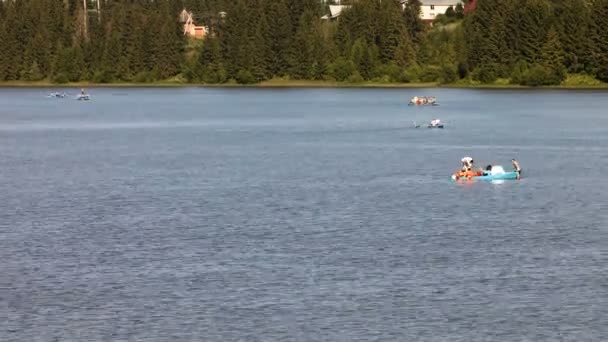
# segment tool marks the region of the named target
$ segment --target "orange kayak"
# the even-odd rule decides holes
[[[454,173],[453,177],[455,177],[455,179],[459,179],[466,178],[471,179],[469,178],[481,176],[483,175],[483,171],[460,171],[455,173]]]

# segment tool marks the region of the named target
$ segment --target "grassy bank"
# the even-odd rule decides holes
[[[17,88],[21,87],[26,88],[78,88],[125,87],[177,87],[192,86],[191,84],[170,82],[137,83],[129,82],[103,83],[77,82],[57,84],[49,81],[38,81],[34,82],[20,81],[8,81],[6,82],[0,82],[0,87],[8,88],[12,87]]]
[[[0,82],[0,87],[23,87],[60,88],[72,88],[76,87],[83,88],[106,87],[208,87],[213,88],[222,87],[267,88],[432,88],[439,87],[438,83],[381,83],[367,82],[357,83],[322,81],[294,80],[274,79],[255,84],[221,83],[223,84],[207,84],[167,81],[161,81],[145,83],[124,82],[106,83],[75,82],[71,83],[56,84],[49,81],[39,81],[35,82],[17,81]]]
[[[213,84],[203,84],[189,83],[174,79],[170,80],[147,83],[119,82],[102,84],[86,82],[80,82],[61,84],[55,84],[49,81],[42,81],[32,82],[20,81],[0,82],[0,87],[63,88],[128,87],[208,87],[212,88],[223,87],[277,88],[410,88],[414,89],[431,88],[481,89],[608,89],[608,83],[602,83],[594,79],[590,79],[576,75],[568,77],[561,85],[551,86],[531,87],[514,84],[510,84],[507,80],[499,80],[492,84],[484,84],[468,80],[464,80],[449,84],[441,84],[437,82],[417,83],[385,83],[369,82],[355,83],[328,81],[319,81],[276,79],[261,82],[257,84],[243,85],[235,83]]]
[[[438,82],[418,83],[382,83],[370,82],[352,83],[346,82],[324,81],[291,80],[279,79],[272,79],[253,86],[264,87],[300,87],[304,88],[308,87],[313,88],[435,88],[440,86]]]

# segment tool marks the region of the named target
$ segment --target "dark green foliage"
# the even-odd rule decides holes
[[[338,58],[335,62],[331,64],[329,68],[330,74],[335,80],[340,82],[345,81],[350,78],[352,74],[356,71],[356,67],[350,59]]]
[[[68,77],[71,82],[75,82],[81,80],[83,75],[85,72],[85,66],[84,55],[82,49],[80,45],[76,45],[70,49],[71,67],[68,71]]]
[[[511,77],[511,82],[529,85],[559,85],[565,78],[567,72],[596,72],[597,77],[601,79],[598,67],[604,56],[608,56],[608,5],[604,8],[601,4],[608,4],[607,0],[584,1],[570,0],[515,0],[493,1],[477,1],[477,8],[464,21],[466,48],[466,61],[475,79],[484,82],[492,82],[499,77]],[[594,8],[589,8],[591,2]]]
[[[591,19],[591,14],[588,6],[579,0],[562,0],[555,3],[555,9],[554,14],[556,19],[555,24],[560,36],[560,41],[564,54],[564,66],[571,72],[583,72],[591,66],[592,59],[591,42],[588,35],[592,28],[590,27]]]
[[[539,62],[541,55],[541,50],[547,37],[548,21],[551,9],[549,3],[545,0],[519,0],[515,5],[516,9],[512,15],[518,18],[517,26],[514,28],[518,42],[516,52],[529,63]]]
[[[467,48],[467,58],[469,66],[474,69],[479,68],[485,68],[484,75],[491,69],[494,74],[497,71],[495,67],[489,64],[508,64],[512,58],[512,54],[508,47],[508,42],[507,37],[513,36],[513,32],[507,33],[506,18],[507,20],[511,4],[511,0],[505,0],[501,1],[479,1],[476,9],[464,20],[464,38]]]
[[[385,65],[379,65],[374,72],[375,77],[374,79],[384,83],[391,82],[395,82],[404,83],[408,81],[404,75],[404,70],[400,67],[394,63],[390,63]]]
[[[604,82],[608,82],[608,0],[595,0],[592,9],[592,17],[590,33],[592,45],[592,51],[594,59],[594,65],[596,77]]]
[[[456,6],[455,11],[455,15],[457,19],[463,19],[464,17],[464,8],[462,4],[460,3],[459,2]]]
[[[38,62],[34,61],[28,70],[22,75],[22,79],[28,81],[39,81],[43,79],[44,77],[39,65]]]
[[[459,64],[458,62],[457,70],[459,77],[460,78],[462,79],[467,77],[469,68],[466,62],[460,62]]]
[[[524,74],[520,82],[522,85],[535,86],[540,86],[545,83],[545,79],[547,75],[546,69],[541,65],[536,64],[531,67],[526,74]]]
[[[236,77],[236,81],[241,84],[251,84],[256,82],[256,79],[252,73],[248,70],[241,70],[237,73]]]
[[[213,37],[205,41],[200,58],[200,63],[201,69],[198,75],[198,80],[207,83],[223,83],[227,81],[227,75],[223,65],[220,43],[218,38]]]
[[[498,69],[499,69],[496,63],[488,63],[482,65],[475,70],[473,74],[473,78],[484,83],[492,83],[496,81],[499,76]]]
[[[442,67],[442,74],[440,80],[443,83],[451,83],[456,81],[459,77],[459,75],[455,66],[451,65],[446,65]]]
[[[446,17],[450,18],[454,18],[456,17],[456,13],[453,6],[451,6],[446,10],[445,15]]]
[[[168,0],[154,1],[149,0],[135,1],[109,1],[102,3],[104,7],[100,21],[96,13],[89,11],[86,32],[82,1],[40,0],[16,0],[2,2],[0,14],[0,80],[35,80],[48,79],[56,82],[79,81],[89,79],[105,82],[121,80],[132,80],[137,74],[139,79],[151,79],[140,75],[154,75],[158,78],[168,78],[177,74],[183,59],[184,38],[174,10],[177,2]]]
[[[380,62],[387,63],[394,61],[398,66],[405,67],[415,61],[415,53],[413,43],[407,26],[402,16],[402,10],[398,2],[391,1],[380,2],[380,11],[377,24],[378,28],[378,32],[375,41],[377,44]]]
[[[441,81],[443,73],[442,67],[436,66],[428,66],[424,67],[419,75],[419,78],[421,82],[436,82]]]
[[[404,20],[406,25],[412,41],[417,44],[421,42],[423,38],[424,33],[426,30],[426,26],[420,17],[421,9],[421,4],[420,0],[409,0],[408,3],[403,12]]]
[[[356,69],[364,80],[368,80],[372,78],[373,72],[377,63],[376,48],[368,46],[366,42],[362,39],[358,39],[353,45],[352,47],[350,59],[354,62]]]
[[[67,83],[69,80],[67,74],[63,73],[59,73],[55,75],[54,75],[52,79],[53,82],[56,83],[60,84]]]
[[[287,6],[286,0],[277,0],[268,2],[267,7],[266,18],[268,25],[268,57],[268,70],[271,75],[282,75],[286,74],[289,57],[289,51],[293,29],[291,20],[289,20],[289,10]]]
[[[608,82],[608,0],[478,0],[476,9],[465,16],[463,5],[451,7],[436,19],[433,28],[420,19],[420,0],[409,0],[404,9],[399,0],[362,0],[343,2],[352,6],[343,10],[337,20],[321,20],[329,10],[320,0],[103,0],[101,16],[90,9],[86,13],[80,0],[12,0],[0,2],[0,82],[11,80],[69,82],[88,80],[100,83],[122,81],[151,82],[176,78],[191,82],[214,83],[237,82],[246,84],[260,82],[274,77],[351,82],[453,82],[467,77],[487,84],[506,77],[514,84],[549,85],[562,83],[567,72],[588,74]],[[186,40],[178,15],[184,7],[194,12],[196,24],[210,26],[211,32],[203,43]]]
[[[538,62],[528,69],[525,61],[521,61],[516,67],[512,74],[512,83],[516,82],[523,85],[533,86],[552,85],[559,85],[565,79],[566,73],[566,69],[563,64],[563,53],[557,32],[553,29],[549,29],[547,40],[543,46],[541,56]]]
[[[547,73],[547,84],[558,85],[566,78],[566,69],[564,66],[564,52],[561,45],[558,34],[555,29],[551,28],[548,33],[546,41],[541,51],[541,56],[540,60],[541,64],[545,69]]]
[[[289,59],[289,77],[296,79],[306,79],[321,80],[328,69],[327,50],[326,48],[327,44],[321,30],[321,23],[319,18],[312,10],[308,10],[302,14],[297,31],[290,48]]]
[[[412,41],[412,37],[404,17],[404,13],[398,1],[392,0],[385,1],[377,0],[368,0],[353,3],[352,8],[344,12],[340,18],[334,39],[342,56],[353,61],[361,77],[365,80],[371,80],[374,76],[374,70],[378,64],[385,64],[392,63],[403,68],[416,62],[416,44]]]
[[[176,19],[175,11],[173,12],[167,2],[162,1],[160,4],[161,9],[157,24],[160,29],[158,33],[154,38],[152,52],[153,52],[154,70],[157,72],[160,79],[165,79],[177,74],[183,58],[183,52],[184,42],[183,35],[180,34],[180,28]]]
[[[523,60],[522,60],[516,64],[512,71],[511,76],[510,83],[513,84],[524,84],[525,80],[525,78],[528,74],[529,69],[528,68],[528,64]]]
[[[561,83],[562,80],[558,78],[554,71],[541,64],[535,64],[529,69],[527,73],[523,75],[522,79],[519,84],[530,86],[557,85]]]

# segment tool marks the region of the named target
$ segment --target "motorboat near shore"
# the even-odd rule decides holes
[[[505,180],[519,180],[521,177],[521,169],[518,162],[513,158],[512,163],[515,170],[509,171],[505,171],[502,165],[489,165],[483,170],[473,170],[473,168],[469,168],[466,170],[462,170],[454,173],[451,178],[455,181],[469,181],[478,180],[482,181]]]
[[[413,106],[437,106],[436,98],[434,97],[419,97],[415,96],[410,99],[408,105]]]

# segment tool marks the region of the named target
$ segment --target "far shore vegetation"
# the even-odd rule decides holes
[[[451,7],[431,24],[420,19],[420,0],[409,0],[404,8],[400,0],[342,0],[347,5],[337,18],[327,18],[329,3],[319,0],[149,0],[104,2],[102,11],[91,11],[96,2],[77,0],[13,0],[0,3],[0,86],[50,87],[132,86],[371,87],[421,88],[426,87],[490,88],[608,88],[608,0],[477,0],[474,7],[466,0]],[[185,38],[183,23],[178,18],[184,8],[194,13],[197,23],[209,29],[204,40]]]
[[[153,87],[164,88],[187,87],[234,88],[238,87],[261,88],[408,88],[412,89],[429,88],[481,89],[529,89],[533,88],[550,89],[608,89],[608,83],[600,82],[586,75],[568,75],[565,81],[558,85],[534,86],[519,85],[510,83],[508,79],[500,79],[493,83],[483,83],[469,79],[447,84],[439,82],[394,83],[396,82],[383,83],[371,81],[354,83],[346,81],[342,82],[322,80],[292,80],[284,78],[277,78],[250,84],[241,84],[236,82],[216,83],[215,84],[194,82],[176,79],[150,82],[128,82],[120,81],[108,83],[96,83],[85,81],[61,83],[55,83],[47,80],[35,81],[8,81],[0,82],[0,88],[12,87],[17,88],[93,88],[116,87]]]

